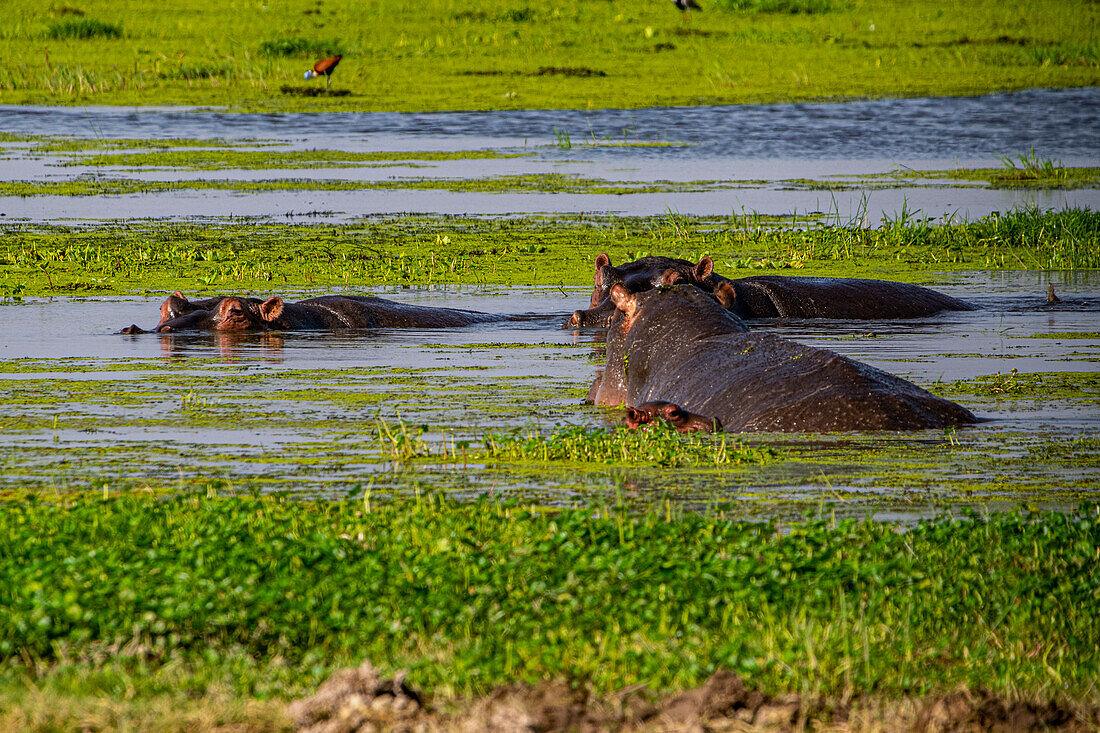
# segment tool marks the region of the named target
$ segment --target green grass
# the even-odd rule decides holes
[[[327,0],[323,5],[274,3],[211,6],[198,0],[169,0],[150,13],[138,0],[88,0],[71,15],[33,0],[10,0],[5,7],[0,92],[9,104],[215,105],[255,111],[280,110],[419,111],[424,110],[625,107],[690,104],[726,104],[890,96],[956,95],[1037,87],[1091,86],[1100,81],[1100,54],[1094,32],[1100,9],[1088,0],[977,0],[965,9],[944,0],[715,0],[685,21],[671,3],[571,2],[545,7],[508,0],[488,0],[474,9],[451,0],[428,0],[415,4],[386,0],[367,5],[353,0]],[[327,95],[301,77],[313,61],[338,51],[345,55]],[[118,26],[92,18],[125,18],[125,35],[112,37]]]
[[[317,57],[318,59],[333,56],[339,54],[342,49],[339,41],[296,38],[284,38],[280,39],[262,41],[259,46],[260,53],[265,56],[280,57]]]
[[[140,700],[173,693],[166,676],[198,696],[213,685],[228,686],[231,696],[290,696],[306,691],[335,668],[367,657],[388,670],[408,666],[412,683],[443,696],[478,693],[514,680],[561,678],[605,692],[640,682],[660,690],[696,685],[717,668],[733,669],[768,691],[813,690],[828,694],[906,694],[969,684],[1016,695],[1041,695],[1095,701],[1100,643],[1099,517],[1094,506],[1077,515],[1015,513],[942,519],[899,530],[889,523],[809,521],[783,525],[740,522],[719,512],[683,515],[663,509],[634,514],[598,507],[544,511],[486,501],[466,505],[431,499],[377,505],[366,497],[340,502],[297,502],[274,498],[133,497],[8,500],[0,517],[0,588],[6,601],[0,632],[0,695],[12,695],[33,677],[37,684],[74,694],[128,687],[127,697]]]
[[[456,284],[577,285],[590,281],[594,256],[607,251],[617,263],[653,253],[696,259],[705,254],[714,257],[717,271],[728,276],[773,272],[921,280],[929,272],[982,269],[1055,269],[1100,267],[1100,214],[1080,208],[1056,212],[1022,210],[963,224],[936,225],[904,213],[880,229],[809,222],[805,229],[775,227],[775,220],[750,215],[719,218],[695,218],[676,215],[635,219],[537,218],[490,221],[444,217],[382,217],[347,226],[288,226],[256,223],[212,225],[146,223],[89,228],[7,225],[0,246],[0,298],[86,293],[107,294],[153,291],[254,291],[390,284]]]

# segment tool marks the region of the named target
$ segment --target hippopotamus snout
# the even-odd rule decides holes
[[[699,431],[714,432],[721,430],[722,426],[720,420],[689,412],[678,405],[670,402],[660,401],[651,401],[627,408],[625,423],[628,428],[637,429],[661,421],[666,422],[679,432],[695,432]]]

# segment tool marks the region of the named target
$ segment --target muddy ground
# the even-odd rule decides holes
[[[899,700],[833,699],[795,694],[772,696],[759,691],[733,672],[717,672],[701,687],[662,697],[643,687],[631,687],[599,699],[562,683],[516,684],[498,689],[480,699],[436,703],[407,684],[403,674],[384,680],[368,661],[358,668],[339,670],[313,696],[292,702],[286,712],[299,731],[310,733],[372,733],[384,731],[424,732],[449,731],[508,733],[549,733],[557,731],[633,733],[736,731],[918,731],[926,733],[985,731],[1100,731],[1100,708],[1079,707],[1052,701],[1009,701],[986,690],[960,689],[944,695]]]

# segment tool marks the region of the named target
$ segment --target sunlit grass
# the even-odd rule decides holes
[[[862,97],[967,94],[1034,87],[1089,86],[1098,82],[1097,5],[1083,0],[978,0],[963,12],[945,0],[894,3],[883,0],[712,0],[686,21],[670,2],[631,4],[571,1],[546,7],[495,0],[470,8],[445,0],[419,2],[328,0],[321,6],[281,3],[205,4],[192,0],[167,0],[151,11],[137,0],[84,4],[80,16],[59,16],[55,6],[30,0],[10,0],[5,6],[4,53],[0,61],[0,93],[12,104],[232,105],[251,110],[352,110],[356,111],[624,107],[678,104],[718,104]],[[304,95],[311,88],[301,75],[312,61],[335,53],[345,56],[333,79],[333,94]],[[548,69],[573,69],[571,74],[543,73]]]
[[[0,296],[181,290],[187,293],[398,284],[457,284],[578,285],[591,281],[592,263],[599,252],[608,252],[616,263],[653,253],[697,260],[703,253],[714,257],[717,272],[730,276],[768,272],[916,279],[923,273],[973,269],[1059,269],[1100,267],[1100,214],[1082,208],[1048,212],[1026,209],[959,224],[935,224],[919,218],[919,212],[901,211],[880,229],[865,228],[861,222],[811,223],[805,228],[777,228],[775,220],[751,215],[704,219],[674,215],[611,221],[541,218],[488,221],[442,217],[383,217],[358,224],[335,226],[248,224],[203,225],[148,223],[71,229],[51,226],[9,226],[0,242]]]

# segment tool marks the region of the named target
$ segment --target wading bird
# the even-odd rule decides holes
[[[696,0],[672,0],[676,7],[684,13],[685,18],[689,10],[701,10],[701,7]]]
[[[326,90],[330,88],[331,84],[331,76],[334,70],[342,59],[342,55],[337,55],[317,62],[312,69],[305,72],[304,79],[310,79],[324,74],[328,78]],[[694,0],[686,0],[689,2],[694,2]],[[684,1],[682,0],[675,0],[678,2]]]

